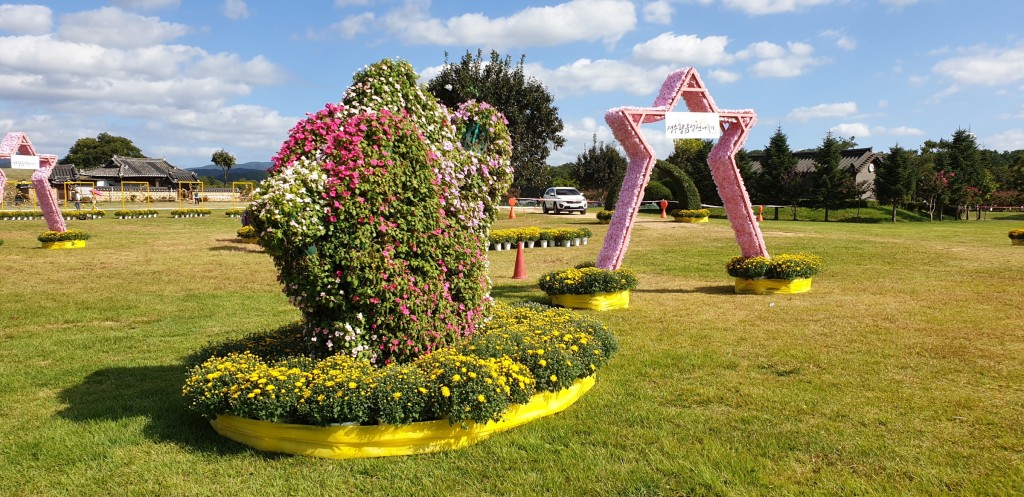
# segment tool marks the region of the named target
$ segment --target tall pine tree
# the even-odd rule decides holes
[[[896,145],[890,148],[888,155],[880,161],[874,182],[874,188],[875,194],[880,203],[892,206],[892,222],[896,222],[897,208],[903,205],[911,199],[914,193],[917,180],[916,169],[913,163],[913,152]]]
[[[816,166],[813,176],[814,184],[811,191],[813,204],[817,207],[825,209],[825,222],[830,221],[830,211],[840,208],[843,203],[856,197],[856,189],[853,176],[849,171],[841,167],[842,153],[841,143],[828,131],[820,146],[816,150],[814,159]]]

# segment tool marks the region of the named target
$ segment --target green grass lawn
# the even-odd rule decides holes
[[[339,461],[260,453],[222,438],[182,404],[183,358],[203,345],[291,322],[299,316],[280,291],[272,261],[256,247],[235,242],[237,222],[216,211],[210,218],[70,221],[68,225],[94,234],[85,250],[43,251],[34,237],[46,229],[42,221],[7,221],[0,227],[0,365],[0,495],[359,495],[500,496],[807,495],[1010,495],[1024,493],[1024,318],[1024,247],[1011,246],[1006,232],[1024,226],[1022,215],[991,215],[988,221],[875,223],[764,221],[762,227],[770,252],[813,252],[827,264],[808,294],[789,296],[735,296],[723,264],[739,252],[726,219],[701,225],[676,223],[644,213],[635,229],[626,263],[641,279],[629,309],[598,314],[620,338],[620,353],[602,370],[596,387],[570,409],[460,451],[409,457]],[[526,250],[527,280],[512,280],[515,251],[490,252],[494,294],[499,300],[545,300],[535,281],[545,272],[596,258],[606,228],[592,216],[520,214],[516,220],[501,219],[495,227],[585,225],[596,233],[588,246]]]

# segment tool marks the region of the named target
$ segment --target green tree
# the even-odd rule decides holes
[[[500,110],[507,118],[513,146],[511,162],[515,170],[513,186],[526,196],[537,196],[546,186],[544,173],[550,148],[558,149],[566,142],[560,134],[564,128],[552,96],[541,82],[524,74],[524,54],[514,66],[509,56],[502,56],[493,50],[488,61],[483,60],[482,51],[478,50],[475,55],[467,52],[458,64],[448,62],[447,55],[445,63],[439,74],[428,82],[427,89],[447,106],[454,107],[468,100],[474,100],[486,102]]]
[[[679,168],[670,162],[663,160],[658,160],[655,166],[654,173],[660,178],[662,183],[669,187],[674,199],[678,202],[678,208],[692,210],[700,209],[702,205],[699,193],[691,178]]]
[[[974,134],[967,130],[959,129],[953,133],[951,140],[940,140],[938,146],[939,152],[936,157],[936,168],[953,174],[948,185],[950,201],[957,204],[957,218],[960,219],[968,209],[967,202],[969,195],[968,188],[981,189],[985,181],[984,170],[982,166],[981,155]]]
[[[576,161],[570,165],[570,173],[580,187],[585,190],[596,193],[600,196],[606,196],[610,188],[617,188],[616,181],[620,183],[628,163],[627,159],[614,147],[603,142],[597,142],[595,133],[591,146],[578,155]]]
[[[880,161],[874,182],[874,189],[876,196],[880,203],[892,206],[892,222],[896,222],[897,208],[909,202],[914,194],[917,178],[916,170],[913,163],[913,152],[897,145],[890,148],[889,153]]]
[[[224,170],[224,181],[225,185],[229,184],[228,175],[229,171],[236,163],[236,158],[231,154],[222,149],[214,152],[211,159],[214,164]]]
[[[797,171],[798,160],[789,146],[787,135],[781,131],[781,127],[777,127],[776,131],[770,139],[768,147],[764,150],[760,171],[754,175],[753,188],[753,196],[759,204],[791,205],[793,220],[797,219],[797,205],[805,193],[803,185],[804,174]],[[774,218],[778,219],[778,210],[776,209]]]
[[[130,139],[102,132],[95,138],[88,137],[78,139],[65,157],[58,161],[62,164],[74,164],[79,170],[95,168],[101,166],[110,160],[115,155],[124,157],[141,158],[146,157],[139,148],[134,145]]]
[[[816,166],[813,176],[814,184],[811,190],[813,205],[825,209],[825,222],[829,221],[830,211],[840,207],[847,201],[856,197],[856,187],[852,174],[847,170],[841,167],[842,153],[840,142],[829,131],[816,151],[814,159]]]
[[[699,193],[700,198],[708,204],[721,205],[722,202],[708,164],[707,159],[713,145],[712,140],[686,139],[674,140],[673,151],[666,160],[678,167],[691,178]]]

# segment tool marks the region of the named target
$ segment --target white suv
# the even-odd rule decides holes
[[[546,214],[550,212],[558,214],[564,211],[579,211],[582,215],[586,213],[588,204],[586,199],[579,191],[574,188],[568,187],[551,187],[546,190],[543,196],[542,203],[542,211]]]

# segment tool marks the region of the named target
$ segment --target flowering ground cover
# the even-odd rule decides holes
[[[269,256],[234,242],[239,222],[217,212],[206,218],[102,219],[68,223],[93,235],[85,251],[46,251],[38,248],[43,221],[4,223],[0,251],[0,407],[0,494],[5,495],[345,495],[636,495],[711,494],[1014,495],[1024,490],[1019,447],[1024,434],[1020,405],[1024,405],[1024,331],[1019,327],[1020,249],[1007,243],[1007,231],[1024,226],[1024,217],[1001,214],[981,222],[872,224],[766,221],[761,224],[767,242],[778,253],[814,252],[827,262],[810,293],[797,296],[735,295],[723,265],[738,252],[727,221],[716,218],[698,228],[642,213],[625,263],[639,278],[629,308],[598,316],[619,337],[619,353],[600,371],[598,384],[572,408],[454,453],[343,462],[263,454],[219,437],[202,417],[188,412],[180,395],[188,357],[202,347],[293,323],[301,314],[282,293]],[[541,275],[595,259],[607,227],[590,218],[565,219],[521,212],[515,220],[498,219],[494,228],[586,226],[595,232],[590,244],[573,250],[526,252],[527,280],[512,280],[515,252],[488,252],[494,295],[499,302],[546,299],[536,284]]]

